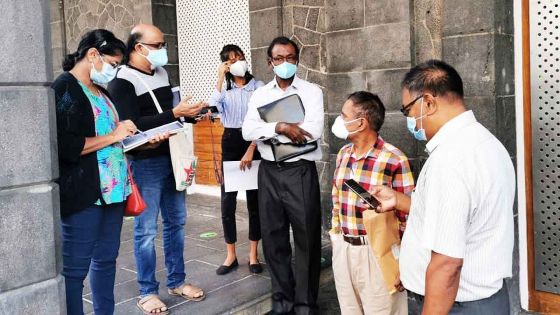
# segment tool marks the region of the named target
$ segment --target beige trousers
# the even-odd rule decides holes
[[[333,254],[332,261],[332,265],[337,293],[342,315],[383,315],[387,314],[404,315],[408,313],[407,295],[406,292],[397,292],[391,295],[389,294],[384,281],[377,261],[369,245],[355,246],[344,241],[341,234],[331,234],[332,250]]]

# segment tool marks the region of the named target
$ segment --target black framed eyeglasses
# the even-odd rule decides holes
[[[294,64],[296,64],[298,60],[298,57],[293,55],[290,55],[286,56],[277,56],[270,58],[276,66],[283,63],[287,61],[288,62]]]
[[[406,105],[401,105],[401,110],[400,108],[401,114],[402,112],[404,116],[408,117],[408,115],[410,111],[410,106],[411,108],[413,104],[421,98],[423,97],[423,94],[421,94],[409,103]]]
[[[153,48],[158,49],[167,48],[167,42],[151,43],[147,43],[139,42],[140,44],[152,47]]]

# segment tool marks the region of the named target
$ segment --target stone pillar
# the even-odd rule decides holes
[[[50,22],[51,34],[52,52],[52,56],[54,79],[63,72],[62,67],[62,62],[66,54],[65,35],[64,12],[64,4],[63,0],[49,0],[50,4]]]
[[[269,81],[275,76],[267,64],[267,48],[273,38],[282,35],[282,0],[249,0],[250,37],[251,48],[252,70],[253,74],[259,79],[265,82]]]
[[[324,231],[330,229],[331,203],[331,179],[334,171],[336,154],[345,142],[338,139],[331,135],[330,128],[348,94],[360,90],[367,90],[380,95],[388,110],[382,136],[387,140],[405,151],[415,161],[416,144],[407,132],[404,118],[398,111],[400,100],[399,84],[402,77],[411,64],[410,13],[408,0],[352,0],[348,1],[326,0],[284,0],[256,1],[250,1],[251,41],[254,73],[264,78],[272,78],[272,73],[266,66],[266,47],[273,37],[282,34],[293,39],[301,47],[300,64],[298,68],[298,76],[319,85],[323,90],[325,98],[325,129],[322,146],[324,160],[317,163],[320,176]]]
[[[2,262],[0,270],[0,314],[65,314],[64,282],[60,274],[61,261],[59,227],[59,196],[57,186],[52,180],[58,176],[56,146],[56,131],[54,99],[49,86],[52,80],[52,56],[50,34],[49,1],[16,1],[2,0],[3,17],[0,21],[0,27],[3,31],[3,40],[7,43],[0,52],[0,66],[3,70],[0,75],[0,158],[3,166],[0,171],[0,255]]]
[[[64,9],[65,38],[67,50],[74,53],[82,36],[88,31],[99,28],[106,29],[113,32],[116,36],[125,42],[133,26],[139,23],[152,23],[152,0],[110,0],[100,1],[78,0],[60,0]]]
[[[170,81],[173,87],[180,85],[179,68],[178,43],[177,30],[176,0],[152,0],[152,23],[156,26],[161,29],[165,36],[165,40],[168,44],[168,53],[169,63],[165,68],[168,72]]]
[[[410,18],[414,21],[412,27],[414,43],[413,49],[414,61],[414,65],[430,59],[442,59],[442,20],[443,0],[418,0],[413,2],[414,4],[413,13]]]
[[[405,120],[402,114],[398,111],[400,107],[400,81],[411,64],[410,13],[409,0],[356,0],[346,1],[326,0],[324,21],[326,57],[325,68],[327,73],[328,123],[329,128],[340,113],[341,107],[349,94],[359,90],[366,90],[379,95],[386,108],[386,118],[380,134],[385,140],[403,150],[411,160],[415,161],[416,143],[407,132]],[[345,142],[331,136],[329,140],[330,164],[328,173],[332,176],[334,171],[336,154]],[[330,208],[324,211],[330,214]],[[319,20],[324,20],[320,15]]]
[[[459,0],[446,0],[443,10],[443,29],[442,52],[443,59],[455,67],[463,77],[465,92],[465,99],[467,107],[473,110],[478,120],[494,134],[504,145],[514,160],[516,155],[515,101],[514,90],[514,55],[513,32],[513,1],[494,0],[490,1],[484,0],[463,1]],[[514,263],[513,278],[508,281],[512,310],[520,310],[519,293],[519,272],[517,214],[517,207],[515,207],[515,230],[516,238],[513,261]]]

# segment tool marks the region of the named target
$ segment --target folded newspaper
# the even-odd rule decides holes
[[[145,131],[140,131],[136,134],[125,138],[122,142],[125,153],[126,152],[138,147],[149,142],[150,139],[159,134],[162,134],[166,132],[170,134],[175,134],[183,130],[184,126],[181,122],[175,121],[174,122],[164,125]]]

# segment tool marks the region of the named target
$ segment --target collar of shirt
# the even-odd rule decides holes
[[[248,83],[243,86],[238,86],[235,82],[231,82],[234,84],[232,84],[233,88],[238,89],[242,89],[247,91],[250,92],[255,90],[256,81],[253,77]]]
[[[457,116],[446,123],[442,126],[434,136],[426,145],[426,150],[429,155],[441,144],[452,138],[456,133],[461,131],[464,127],[477,121],[471,109]]]
[[[288,88],[288,89],[293,88],[297,90],[300,88],[303,82],[296,74],[291,84]],[[275,78],[270,82],[266,86],[270,89],[278,88],[279,90],[280,88],[278,85],[276,75]]]
[[[367,158],[371,158],[376,159],[381,151],[385,143],[381,136],[378,136],[376,141],[372,147],[363,155],[359,157],[357,157],[354,151],[354,144],[350,144],[347,149],[347,154],[348,154],[357,161]]]

